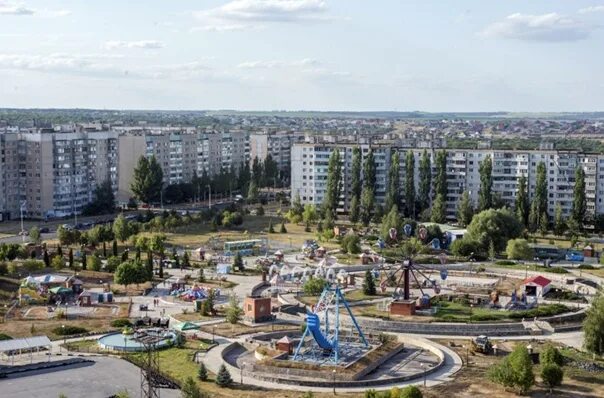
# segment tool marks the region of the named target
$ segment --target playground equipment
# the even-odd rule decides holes
[[[431,278],[430,272],[432,272],[428,267],[415,263],[411,260],[406,260],[389,270],[382,268],[380,286],[382,292],[385,292],[389,283],[395,284],[395,288],[393,294],[393,299],[410,300],[410,294],[411,276],[416,283],[420,291],[422,296],[429,296],[423,289],[432,289],[436,295],[440,293],[440,286],[436,279]],[[439,275],[443,281],[447,278],[448,274],[447,270],[442,270]],[[417,274],[424,278],[421,283]]]
[[[337,365],[344,358],[353,355],[355,350],[359,352],[370,347],[348,304],[343,295],[339,286],[335,285],[334,287],[326,286],[313,310],[307,313],[306,327],[302,337],[295,351],[293,358],[296,361],[309,360],[330,362]],[[340,309],[341,305],[345,308],[358,334],[358,338],[351,336],[342,346],[340,343],[342,339],[341,330]],[[313,337],[308,342],[307,337]]]
[[[224,254],[229,257],[238,253],[243,256],[256,255],[261,254],[266,254],[268,245],[267,244],[267,240],[263,238],[264,239],[258,239],[224,242]]]

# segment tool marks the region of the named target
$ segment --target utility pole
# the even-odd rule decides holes
[[[207,186],[209,189],[209,209],[211,209],[211,186],[209,183]]]

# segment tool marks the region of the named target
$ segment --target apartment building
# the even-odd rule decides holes
[[[250,152],[250,162],[255,158],[264,161],[269,154],[276,163],[282,179],[286,181],[289,180],[291,174],[290,170],[291,162],[291,149],[293,145],[304,141],[305,137],[305,133],[294,131],[264,131],[250,134],[249,142]]]
[[[82,212],[83,208],[92,200],[96,187],[107,179],[117,191],[117,133],[109,131],[89,131],[75,127],[69,130],[39,129],[17,130],[1,134],[0,143],[2,150],[1,168],[2,192],[2,212],[5,218],[19,218],[21,204],[25,202],[26,216],[32,218],[60,217]]]
[[[510,207],[514,206],[518,189],[518,179],[524,175],[527,179],[530,200],[534,197],[538,163],[543,162],[546,167],[548,187],[548,213],[552,218],[559,203],[566,217],[571,213],[576,169],[579,165],[585,170],[587,210],[588,215],[604,214],[604,155],[587,154],[569,151],[559,151],[551,149],[527,151],[480,149],[446,149],[447,188],[447,216],[451,219],[455,218],[457,205],[464,191],[468,191],[473,203],[477,206],[480,187],[480,165],[487,156],[491,157],[493,164],[492,173],[493,181],[492,192]],[[419,188],[419,164],[424,148],[407,148],[391,144],[375,143],[370,144],[326,143],[295,143],[292,148],[292,170],[291,193],[292,199],[298,194],[303,204],[309,203],[320,205],[323,201],[326,185],[328,160],[332,152],[337,149],[341,152],[343,183],[342,195],[338,212],[349,212],[351,188],[352,149],[356,146],[360,147],[364,158],[371,147],[373,151],[376,167],[376,184],[374,188],[376,203],[384,205],[388,174],[393,151],[399,152],[399,164],[400,186],[404,187],[406,169],[405,164],[407,152],[411,150],[414,154],[414,178],[417,192]],[[437,149],[425,148],[431,159],[434,174],[434,162]]]
[[[119,135],[119,186],[117,198],[119,202],[126,202],[132,195],[130,188],[134,169],[141,156],[150,157],[154,155],[162,168],[164,175],[164,186],[191,181],[195,172],[199,177],[205,172],[210,176],[216,175],[222,170],[238,170],[244,163],[249,161],[249,134],[243,131],[218,132],[214,131],[198,131],[192,128],[178,130],[173,128],[146,128],[142,129],[129,129]]]

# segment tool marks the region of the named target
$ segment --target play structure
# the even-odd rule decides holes
[[[323,291],[316,305],[307,314],[305,331],[293,355],[293,361],[311,361],[317,363],[325,363],[338,365],[343,360],[349,360],[359,355],[370,347],[362,331],[341,291],[340,286],[327,286]],[[340,313],[341,305],[345,309],[357,334],[351,333],[347,336],[343,335]]]
[[[266,254],[268,245],[266,239],[262,238],[263,239],[257,239],[225,242],[223,247],[224,255],[229,256],[233,256],[238,253],[243,256],[257,255],[262,254]]]
[[[189,289],[179,289],[171,291],[170,294],[172,296],[178,297],[183,300],[187,301],[191,301],[195,300],[206,299],[213,292],[216,296],[220,296],[220,290],[215,288],[207,288],[195,285]]]
[[[440,293],[441,287],[436,278],[432,278],[431,274],[432,270],[425,266],[417,264],[410,259],[402,262],[390,270],[382,269],[381,271],[375,270],[376,277],[381,274],[380,279],[380,288],[382,292],[386,292],[388,286],[394,286],[393,295],[393,300],[390,306],[390,313],[394,315],[414,315],[417,304],[410,294],[412,279],[420,291],[419,308],[429,308],[431,295],[427,293],[430,289],[435,296]],[[439,272],[440,279],[444,281],[448,275],[448,271],[444,269]],[[443,264],[447,259],[440,259]]]

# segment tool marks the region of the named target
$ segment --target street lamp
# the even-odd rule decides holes
[[[420,363],[421,369],[422,367],[423,379],[423,386],[426,387],[426,369],[425,371],[426,364],[422,363]]]
[[[240,384],[243,385],[243,370],[244,366],[246,365],[242,363],[240,369]]]
[[[62,345],[66,345],[66,339],[65,330],[65,326],[63,323],[61,326],[62,330],[62,332],[64,339],[64,344]],[[61,349],[60,347],[60,351],[61,353]],[[67,350],[67,347],[66,348]]]
[[[215,329],[216,325],[213,325],[212,328],[212,342],[214,345],[215,341],[215,337],[214,339],[215,333]]]
[[[333,395],[336,395],[336,369],[334,369],[332,370],[333,378]]]

